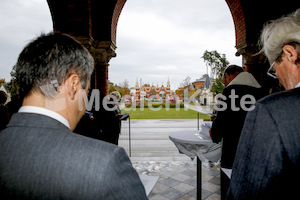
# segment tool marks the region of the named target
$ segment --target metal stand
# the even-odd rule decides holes
[[[202,163],[200,159],[199,159],[197,155],[197,200],[201,200],[202,196]]]
[[[130,120],[130,114],[128,119],[129,121],[129,157],[131,157],[131,133]]]
[[[197,114],[197,125],[198,131],[200,129],[199,116],[199,111]]]
[[[197,200],[201,200],[202,196],[202,164],[201,160],[200,160],[197,155]],[[200,116],[199,117],[200,113],[198,111],[197,116],[197,127],[199,131],[200,129],[200,124],[199,120]]]

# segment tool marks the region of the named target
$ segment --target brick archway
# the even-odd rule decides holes
[[[93,86],[99,89],[103,98],[107,94],[108,86],[108,68],[110,59],[116,56],[115,52],[116,46],[116,33],[118,20],[126,0],[111,0],[107,1],[91,0],[78,0],[74,1],[68,0],[47,0],[52,16],[54,31],[58,31],[72,35],[88,48],[96,60]],[[264,75],[268,65],[264,56],[252,56],[259,51],[257,44],[261,29],[266,21],[277,18],[283,15],[291,12],[300,7],[300,2],[293,0],[286,0],[284,3],[271,0],[225,0],[231,12],[235,26],[236,38],[236,46],[238,54],[242,55],[244,64],[263,86],[268,87],[270,80]]]
[[[66,33],[72,36],[82,43],[91,53],[95,60],[95,69],[92,81],[92,88],[96,88],[100,90],[101,97],[106,96],[108,91],[108,68],[110,59],[116,56],[115,49],[116,51],[116,33],[118,20],[126,0],[111,0],[107,1],[89,0],[78,0],[74,1],[68,0],[47,0],[52,17],[54,31]]]

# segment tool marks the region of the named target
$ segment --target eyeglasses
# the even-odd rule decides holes
[[[276,61],[277,63],[278,58],[282,55],[282,51],[279,55],[271,65],[267,72],[267,75],[275,79],[277,79],[276,68],[275,66],[274,68]]]
[[[267,75],[275,79],[277,79],[276,70],[276,68],[273,68],[276,62],[275,60],[271,65],[267,72]]]

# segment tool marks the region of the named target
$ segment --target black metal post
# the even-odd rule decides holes
[[[131,133],[130,120],[130,114],[128,120],[129,118],[129,157],[131,157]]]
[[[197,114],[197,123],[198,131],[200,127],[199,124],[199,111]]]
[[[200,159],[199,159],[197,155],[197,200],[201,200],[202,196],[202,163]]]

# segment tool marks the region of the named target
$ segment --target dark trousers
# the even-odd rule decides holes
[[[221,170],[221,200],[225,200],[227,193],[228,187],[229,189],[230,180],[228,176]]]

